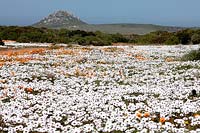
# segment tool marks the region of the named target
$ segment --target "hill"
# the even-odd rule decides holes
[[[58,11],[54,13],[49,15],[50,16],[46,17],[37,23],[36,23],[32,26],[39,27],[55,28],[65,27],[68,28],[72,27],[76,28],[79,25],[85,25],[86,23],[82,21],[77,17],[70,13],[65,11]]]
[[[177,27],[173,27],[163,26],[148,24],[127,24],[123,23],[125,24],[99,24],[93,25],[95,24],[85,25],[81,25],[78,27],[73,27],[68,29],[74,30],[78,30],[95,31],[100,31],[105,33],[116,34],[114,33],[129,34],[133,34],[131,33],[138,34],[145,34],[156,31],[163,31],[176,32],[176,31],[184,29],[185,28]]]
[[[107,33],[115,33],[128,34],[132,33],[137,34],[145,34],[156,31],[163,31],[176,32],[176,31],[184,29],[185,28],[179,27],[162,26],[150,24],[124,24],[126,23],[118,24],[88,24],[71,14],[66,11],[58,11],[52,14],[31,26],[37,27],[41,27],[52,28],[57,29],[64,28],[72,30],[76,30],[95,31],[99,31]]]

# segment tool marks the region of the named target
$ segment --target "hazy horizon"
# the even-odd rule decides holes
[[[44,1],[38,0],[31,1],[29,0],[7,0],[0,2],[1,7],[0,10],[0,25],[19,25],[21,26],[26,25],[30,25],[37,22],[48,15],[56,11],[61,10],[65,10],[71,12],[82,20],[90,24],[97,24],[120,23],[128,23],[147,24],[151,24],[171,26],[194,27],[200,27],[200,15],[198,9],[199,4],[200,6],[200,1],[196,0],[170,0],[166,1],[154,0],[150,1],[142,0],[117,0],[108,0],[110,1],[103,0],[99,1],[95,0],[83,0],[85,1],[77,0],[62,0],[56,1],[42,0]]]

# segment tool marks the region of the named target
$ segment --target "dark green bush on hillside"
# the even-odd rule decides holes
[[[169,45],[174,45],[179,44],[179,40],[178,37],[177,37],[173,35],[171,36],[163,43]]]
[[[121,34],[117,33],[118,34],[113,34],[111,35],[112,39],[111,38],[112,42],[116,43],[119,42],[126,43],[130,41],[126,38],[126,37]]]
[[[86,36],[88,37],[80,38],[81,37],[77,38],[78,39],[74,42],[76,42],[80,45],[87,45],[102,46],[111,45],[111,42],[107,41],[109,40],[104,40],[100,38],[92,36]]]
[[[193,36],[192,34],[191,40],[193,44],[200,44],[200,34],[194,34]]]
[[[178,31],[176,34],[177,38],[178,36],[179,42],[179,43],[184,44],[189,44],[191,41],[191,37],[193,33],[193,31],[188,29],[186,30]]]
[[[22,36],[24,35],[20,36],[19,39],[18,37],[16,41],[22,43],[27,43],[31,42],[29,38],[26,36]]]
[[[135,41],[136,43],[143,44],[164,44],[166,41],[171,35],[171,33],[164,31],[155,31],[157,32],[152,32],[148,34],[139,36],[137,38]]]

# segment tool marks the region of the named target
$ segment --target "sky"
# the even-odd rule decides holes
[[[51,13],[60,10],[65,10],[70,12],[77,16],[84,21],[91,24],[119,23],[133,23],[152,24],[174,26],[185,26],[189,27],[200,26],[200,10],[199,6],[200,4],[200,0],[0,0],[0,25],[30,25],[40,20]]]

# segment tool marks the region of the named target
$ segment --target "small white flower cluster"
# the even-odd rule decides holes
[[[24,63],[18,63],[13,64],[8,62],[0,68],[0,131],[11,132],[23,131],[24,132],[71,132],[112,132],[119,131],[128,133],[133,131],[146,132],[198,132],[200,129],[200,78],[198,74],[200,74],[200,61],[186,62],[166,60],[168,58],[180,57],[192,49],[197,49],[198,46],[121,46],[118,47],[85,47],[65,48],[46,51],[46,54],[20,55],[20,57],[31,57],[34,59]],[[194,89],[197,95],[191,94]],[[1,56],[2,60],[8,57]]]

